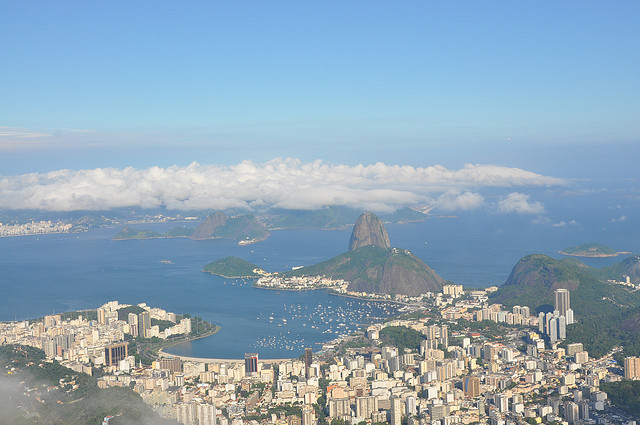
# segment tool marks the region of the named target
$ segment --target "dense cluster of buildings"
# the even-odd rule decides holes
[[[18,236],[42,234],[53,233],[69,233],[72,229],[73,225],[68,223],[55,222],[49,221],[33,221],[23,224],[8,224],[0,223],[0,237],[11,236]]]
[[[326,288],[335,289],[346,289],[348,282],[341,279],[332,279],[321,276],[299,276],[285,277],[276,273],[267,274],[256,281],[255,286],[269,289],[292,290],[305,290]]]
[[[352,424],[385,422],[394,425],[442,425],[467,424],[516,425],[524,422],[535,423],[583,424],[612,423],[607,394],[599,389],[600,382],[620,380],[622,376],[612,373],[612,354],[599,359],[591,358],[580,343],[569,344],[562,348],[547,322],[547,316],[533,316],[528,308],[517,306],[506,312],[501,305],[487,303],[487,290],[466,293],[456,285],[448,285],[443,293],[425,295],[414,309],[437,308],[438,315],[403,320],[396,319],[368,326],[360,336],[348,336],[330,345],[336,347],[324,353],[314,353],[308,347],[298,359],[279,361],[260,360],[259,353],[248,353],[240,360],[197,360],[166,356],[147,366],[137,365],[128,352],[124,334],[166,337],[168,329],[154,330],[150,318],[176,322],[176,315],[141,304],[142,313],[129,313],[126,320],[119,320],[117,312],[123,306],[114,301],[98,308],[98,320],[90,321],[80,317],[63,321],[57,316],[47,316],[43,322],[0,324],[0,341],[38,346],[67,365],[89,361],[105,367],[107,374],[99,378],[99,387],[122,386],[132,388],[163,417],[172,418],[186,425],[314,425],[338,420]],[[510,325],[506,334],[498,338],[485,334],[481,327],[461,328],[456,321],[464,317],[473,322],[493,321]],[[419,346],[413,349],[401,344],[381,343],[387,330],[421,334]],[[555,310],[548,321],[571,317],[568,292],[557,291]],[[626,379],[640,379],[640,358],[630,357],[625,360],[624,371]],[[182,319],[169,333],[187,330],[190,324]],[[55,347],[45,345],[55,340]]]
[[[172,335],[191,333],[191,318],[183,318],[177,321],[177,315],[158,308],[152,308],[144,304],[138,304],[136,310],[142,310],[139,314],[129,313],[126,320],[119,320],[118,310],[132,306],[120,304],[116,301],[111,301],[97,309],[97,320],[89,320],[83,313],[74,318],[63,319],[61,315],[49,315],[40,320],[5,323],[0,323],[0,343],[28,345],[42,349],[49,358],[58,360],[62,364],[75,370],[91,374],[92,370],[91,365],[105,367],[107,371],[130,370],[136,366],[134,357],[128,354],[128,345],[125,336],[151,338],[153,337],[166,338]],[[152,319],[175,323],[161,332],[159,326],[152,324]]]

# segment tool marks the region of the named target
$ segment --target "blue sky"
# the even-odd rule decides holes
[[[548,176],[567,178],[637,178],[636,164],[640,149],[640,3],[635,1],[437,2],[324,1],[315,3],[294,1],[174,2],[162,1],[56,2],[1,2],[0,37],[3,41],[0,70],[0,177],[67,169],[185,167],[192,163],[234,166],[247,159],[262,164],[275,158],[298,158],[304,164],[319,159],[328,164],[396,164],[422,168],[438,164],[457,170],[469,163],[521,168]]]

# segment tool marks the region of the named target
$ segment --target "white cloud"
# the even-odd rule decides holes
[[[565,180],[545,176],[524,170],[490,165],[465,165],[461,170],[451,170],[439,165],[424,167],[401,166],[378,163],[371,165],[332,165],[317,161],[305,163],[295,159],[276,159],[263,164],[246,161],[230,166],[202,165],[195,162],[186,167],[171,166],[167,168],[153,167],[141,170],[129,167],[124,169],[106,168],[73,171],[63,170],[40,174],[36,173],[0,178],[0,205],[9,209],[38,209],[59,211],[80,210],[96,210],[133,206],[148,208],[164,206],[170,209],[207,209],[248,208],[267,206],[296,209],[310,209],[333,205],[343,205],[383,212],[431,201],[434,207],[449,210],[465,210],[480,207],[485,200],[476,190],[483,187],[521,187],[563,185]],[[511,194],[497,205],[501,212],[541,213],[544,209],[540,203],[528,201],[528,196],[517,192]]]
[[[461,193],[455,190],[450,190],[440,195],[435,201],[428,203],[436,208],[447,211],[460,210],[467,210],[476,209],[484,204],[484,197],[477,193],[468,192]]]
[[[50,135],[45,133],[32,131],[22,128],[0,126],[0,152],[5,151],[12,151],[37,148],[46,145],[47,141],[50,137]]]
[[[500,213],[514,213],[525,214],[542,214],[545,210],[543,204],[537,201],[531,202],[529,200],[530,196],[519,192],[512,192],[503,199],[498,202],[497,207],[497,211]]]
[[[578,226],[578,222],[576,220],[564,221],[564,220],[554,223],[549,217],[543,216],[539,216],[531,221],[532,224],[545,225],[549,225],[557,228],[571,226]]]
[[[614,218],[611,220],[613,223],[617,223],[624,222],[627,220],[627,216],[623,215],[622,215],[618,218]]]

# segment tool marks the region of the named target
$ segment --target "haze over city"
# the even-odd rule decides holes
[[[632,1],[496,2],[264,1],[0,2],[0,253],[0,423],[128,424],[243,425],[522,425],[635,425],[640,415],[640,190],[637,161],[640,156],[640,3]]]

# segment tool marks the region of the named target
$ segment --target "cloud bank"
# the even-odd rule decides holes
[[[165,208],[181,210],[221,209],[236,208],[253,209],[267,207],[294,209],[313,209],[329,206],[348,206],[381,212],[389,212],[401,207],[427,203],[443,210],[468,210],[482,206],[485,198],[477,192],[486,187],[501,188],[565,185],[566,181],[520,169],[489,165],[469,164],[458,170],[451,170],[439,165],[423,167],[377,164],[369,165],[331,165],[318,161],[303,163],[296,159],[276,159],[262,164],[246,161],[230,166],[202,165],[195,162],[185,167],[134,169],[101,168],[86,170],[62,170],[46,173],[36,173],[0,178],[0,207],[7,209],[36,209],[53,211],[106,210],[119,207]],[[498,203],[499,212],[538,213],[545,209],[540,203],[528,201],[528,195],[514,192]]]
[[[508,195],[497,203],[497,212],[502,213],[536,214],[541,214],[545,212],[544,206],[539,202],[536,201],[532,202],[529,201],[530,196],[519,192],[513,192]]]

